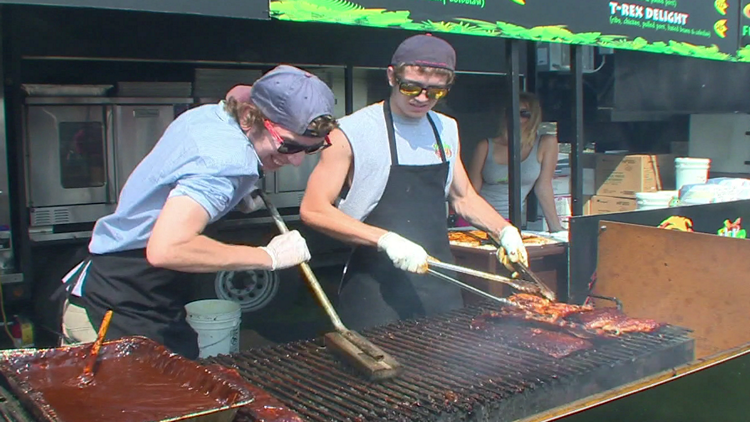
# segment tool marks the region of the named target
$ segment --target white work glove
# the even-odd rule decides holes
[[[512,272],[516,271],[512,264],[519,261],[528,267],[528,255],[521,236],[517,228],[513,226],[507,226],[500,232],[499,237],[501,247],[498,249],[497,254],[498,260],[507,268]]]
[[[256,190],[246,196],[240,201],[236,207],[237,210],[243,213],[248,214],[263,208],[266,206],[263,200]]]
[[[298,265],[309,260],[311,256],[305,240],[296,229],[287,233],[276,236],[271,240],[267,246],[259,248],[266,252],[272,258],[272,265],[271,270],[284,269]]]
[[[386,253],[396,267],[402,270],[422,274],[426,272],[428,268],[428,254],[421,246],[404,238],[393,232],[388,232],[380,237],[377,244],[379,250]]]

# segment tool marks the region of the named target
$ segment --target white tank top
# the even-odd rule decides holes
[[[340,127],[349,140],[353,155],[353,181],[348,191],[338,204],[339,209],[348,215],[361,221],[365,219],[378,203],[386,187],[391,164],[390,151],[382,102],[366,107],[340,120]],[[393,118],[395,132],[397,152],[400,165],[427,165],[442,163],[433,129],[426,117],[417,120],[405,118],[394,113]],[[430,114],[440,135],[449,166],[449,172],[445,187],[446,199],[452,180],[458,142],[458,131],[456,121],[448,116],[431,111]]]
[[[482,171],[482,187],[479,193],[488,203],[494,207],[496,211],[504,217],[509,219],[509,166],[498,164],[493,160],[494,143],[492,140],[488,140],[489,147],[486,159]],[[541,172],[541,164],[538,159],[538,148],[540,137],[537,136],[531,151],[527,157],[521,163],[521,184],[522,212],[525,220],[526,198],[536,182]]]

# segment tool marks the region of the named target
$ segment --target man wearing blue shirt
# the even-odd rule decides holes
[[[63,310],[63,334],[76,342],[94,341],[101,320],[108,309],[114,310],[107,339],[133,335],[146,336],[189,358],[198,358],[197,335],[185,320],[186,273],[193,273],[256,269],[276,270],[294,266],[311,258],[306,243],[296,230],[276,237],[265,247],[255,247],[224,244],[202,235],[203,229],[236,208],[249,212],[260,205],[260,199],[252,196],[261,171],[273,171],[285,165],[300,165],[306,153],[315,153],[330,145],[327,134],[338,125],[333,116],[334,97],[327,85],[311,74],[290,66],[279,66],[256,81],[251,88],[241,86],[218,104],[201,106],[182,114],[168,127],[159,141],[128,178],[114,213],[97,220],[89,247],[90,256],[64,278],[69,295]]]

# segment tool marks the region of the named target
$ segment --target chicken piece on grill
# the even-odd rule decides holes
[[[662,324],[656,321],[648,319],[644,319],[630,318],[621,311],[615,308],[602,308],[599,309],[573,314],[570,319],[580,323],[585,327],[591,329],[599,329],[617,335],[622,333],[639,332],[652,332],[661,328]]]

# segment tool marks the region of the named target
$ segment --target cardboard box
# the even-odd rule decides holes
[[[631,198],[613,197],[596,195],[591,197],[589,206],[591,215],[610,213],[614,213],[632,211],[636,210],[637,206],[635,199]]]
[[[660,190],[669,190],[674,189],[674,155],[631,155],[597,154],[595,179],[597,188],[594,195],[624,198],[635,198],[636,192],[654,192]]]

